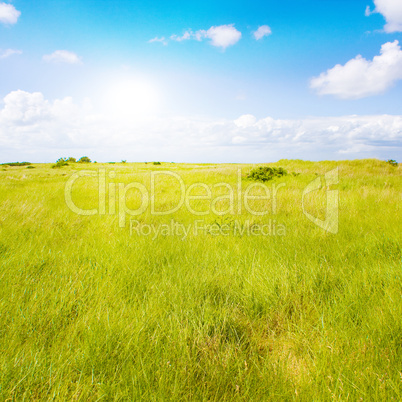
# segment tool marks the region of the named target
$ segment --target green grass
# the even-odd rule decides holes
[[[278,192],[277,215],[253,216],[243,209],[240,215],[217,215],[194,216],[184,207],[169,216],[153,216],[148,209],[135,219],[145,224],[169,224],[171,220],[188,225],[201,218],[204,222],[265,224],[270,219],[286,228],[286,236],[250,236],[231,233],[227,236],[191,233],[183,240],[178,236],[140,236],[130,232],[129,217],[125,228],[119,228],[118,215],[108,214],[108,201],[105,215],[81,216],[69,211],[64,200],[64,185],[75,171],[104,169],[116,172],[116,179],[107,179],[108,183],[142,182],[149,189],[151,172],[168,170],[180,174],[186,185],[202,181],[210,186],[223,181],[236,187],[237,169],[241,167],[243,193],[252,182],[245,178],[254,165],[129,164],[74,164],[58,169],[36,163],[35,168],[7,167],[0,174],[0,400],[150,400],[249,401],[304,400],[402,400],[402,299],[401,221],[402,169],[377,160],[310,162],[284,160],[268,166],[281,167],[301,175],[276,178],[268,184],[287,183]],[[339,167],[339,223],[339,234],[330,234],[317,227],[302,214],[301,199],[303,188],[311,181],[335,167]],[[86,177],[74,186],[73,201],[82,208],[97,207],[97,180]],[[157,210],[168,210],[177,204],[180,194],[173,178],[157,184]],[[320,190],[308,197],[306,205],[312,213],[323,217],[326,191]],[[134,209],[140,205],[136,192],[127,193],[127,205]],[[196,200],[190,205],[198,211],[208,210],[208,201]],[[263,210],[264,201],[250,201],[256,210]],[[221,201],[216,208],[227,209],[226,201]],[[214,195],[225,194],[225,189],[214,189]]]

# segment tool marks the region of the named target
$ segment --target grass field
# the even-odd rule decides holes
[[[246,188],[253,183],[246,177],[253,165],[129,164],[73,164],[56,170],[47,164],[19,167],[0,167],[0,400],[124,400],[175,401],[364,400],[402,400],[402,271],[401,248],[402,226],[402,169],[380,161],[307,162],[285,160],[271,165],[297,173],[266,183],[269,188],[285,184],[277,190],[276,210],[273,199],[248,201],[255,212],[270,211],[266,216],[248,212],[243,204]],[[233,187],[232,198],[219,199],[212,210],[210,199],[189,199],[189,205],[167,215],[153,214],[150,205],[138,216],[121,215],[121,191],[130,183],[141,183],[150,190],[150,172],[168,171],[178,174],[187,188],[199,181],[212,189],[213,197],[228,195]],[[310,182],[338,166],[340,183],[330,188],[339,191],[339,233],[328,233],[308,220],[302,210],[302,191]],[[155,211],[169,211],[180,201],[181,189],[175,176],[159,175],[155,187]],[[69,177],[81,170],[92,170],[96,177],[81,177],[72,188],[71,200],[80,209],[99,209],[97,214],[86,216],[75,213],[66,205],[65,187]],[[305,207],[313,214],[325,219],[326,186],[306,196]],[[127,208],[134,210],[141,207],[137,189],[126,191]],[[99,168],[106,180],[105,204],[99,202]],[[197,233],[189,229],[187,236],[172,230],[180,225],[194,229],[197,219],[204,228]],[[267,235],[251,231],[263,225],[272,229]],[[208,189],[197,186],[191,194],[207,194]],[[164,233],[147,233],[155,228],[164,229]],[[262,194],[257,187],[252,194]],[[213,186],[223,182],[228,186]],[[218,228],[228,228],[224,234]]]

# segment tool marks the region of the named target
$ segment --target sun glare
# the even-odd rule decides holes
[[[137,118],[148,117],[157,111],[159,100],[159,95],[154,85],[146,81],[138,79],[126,79],[113,83],[108,89],[106,95],[106,105],[109,112],[114,116],[123,118]]]

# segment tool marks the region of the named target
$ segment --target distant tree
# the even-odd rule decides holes
[[[67,160],[67,162],[76,163],[76,158],[72,157],[69,157]]]
[[[123,164],[128,162],[126,160],[122,160],[121,163],[123,163]]]
[[[67,158],[59,158],[56,162],[56,164],[52,165],[52,168],[62,168],[64,166],[68,166]]]
[[[394,160],[390,159],[390,160],[385,161],[392,166],[396,167],[398,166],[398,162],[397,164],[396,160]]]
[[[78,163],[91,163],[91,161],[89,157],[85,156],[81,157],[78,161]]]

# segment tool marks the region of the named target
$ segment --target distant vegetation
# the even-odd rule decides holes
[[[78,163],[91,163],[91,159],[89,157],[85,156],[81,157],[78,161]]]
[[[161,162],[153,162],[153,165],[161,165]]]
[[[397,164],[396,160],[390,159],[386,161],[387,163],[395,167],[396,167],[398,166],[398,162]]]
[[[247,177],[248,178],[252,180],[265,182],[271,180],[276,177],[280,177],[285,176],[287,175],[287,171],[281,167],[275,168],[277,167],[270,167],[263,166],[252,169],[251,171]]]
[[[77,163],[77,162],[76,158],[69,156],[71,157],[63,157],[58,159],[54,165],[52,165],[52,168],[59,168],[70,165],[68,164],[71,163]],[[90,157],[84,156],[78,160],[78,163],[91,163]]]
[[[65,166],[68,166],[68,161],[67,163],[68,159],[66,158],[59,158],[56,162],[56,164],[52,165],[52,168],[61,168]]]
[[[32,164],[29,162],[8,162],[10,163],[5,163],[0,165],[7,166],[27,166]]]

